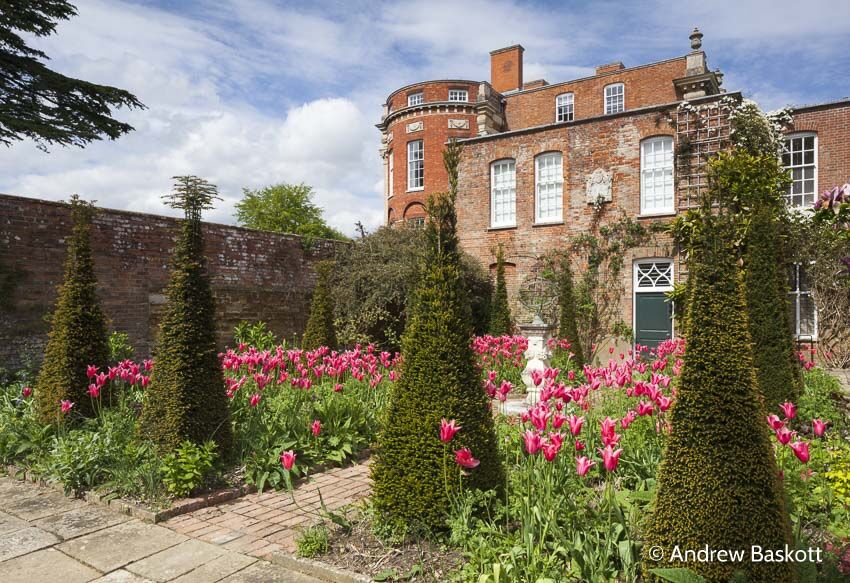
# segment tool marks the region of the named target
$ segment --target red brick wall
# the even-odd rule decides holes
[[[817,194],[834,187],[847,183],[850,178],[850,99],[842,102],[807,108],[801,108],[793,113],[793,132],[808,131],[815,132],[818,137],[817,168],[818,183]]]
[[[419,107],[413,107],[408,111],[391,117],[386,131],[392,134],[392,140],[387,143],[388,155],[393,155],[393,191],[387,201],[387,218],[389,222],[425,217],[424,204],[430,194],[447,190],[448,177],[443,165],[442,152],[447,141],[453,138],[463,138],[475,135],[477,131],[476,116],[473,112],[472,102],[477,98],[478,84],[470,82],[439,81],[419,84],[397,92],[388,98],[393,110],[407,107],[407,94],[423,91],[425,103]],[[424,152],[424,190],[408,191],[407,172],[407,143],[416,140],[423,140]],[[468,90],[469,103],[445,104],[431,107],[428,103],[445,102],[448,98],[448,91],[455,88]],[[468,121],[468,129],[449,129],[449,119],[460,119]],[[424,129],[408,132],[408,125],[418,122],[423,124]]]
[[[514,90],[519,89],[523,86],[523,55],[524,49],[519,44],[509,47],[490,52],[491,58],[491,84],[495,90],[501,93]]]
[[[622,211],[629,217],[638,218],[640,201],[640,141],[648,137],[675,134],[667,120],[668,112],[656,111],[635,115],[627,115],[530,132],[473,141],[465,144],[460,167],[460,183],[457,204],[459,237],[462,247],[488,267],[494,262],[493,250],[499,241],[505,245],[506,261],[516,265],[507,279],[515,317],[528,318],[529,314],[523,314],[516,302],[517,289],[533,268],[538,258],[550,250],[564,247],[571,237],[592,230],[593,207],[586,202],[586,178],[597,168],[613,171],[612,202],[604,205],[600,224],[616,220]],[[560,151],[563,155],[564,187],[564,223],[534,227],[534,157],[547,151]],[[516,162],[517,228],[490,230],[490,162],[503,158],[514,158]],[[631,326],[632,282],[632,263],[635,259],[672,256],[671,241],[665,236],[658,236],[656,245],[633,250],[628,254],[622,276],[627,292],[622,299],[623,320]],[[636,219],[645,224],[651,221],[669,221],[670,217]]]
[[[272,330],[290,340],[304,329],[315,279],[313,265],[317,260],[330,256],[338,243],[319,241],[306,252],[299,236],[270,233],[217,224],[205,224],[206,248],[217,311],[217,334],[221,345],[232,340],[232,328],[241,320],[265,320]],[[57,285],[61,284],[66,250],[65,239],[71,232],[70,214],[66,205],[33,199],[0,195],[0,263],[4,269],[17,274],[11,295],[11,308],[0,313],[0,367],[17,367],[32,354],[38,359],[47,329],[43,316],[53,308]],[[180,222],[166,217],[104,209],[95,220],[92,233],[95,266],[102,304],[112,329],[127,333],[139,357],[150,355],[167,282],[170,256]]]
[[[556,122],[555,98],[558,94],[570,92],[574,93],[574,114],[576,120],[604,115],[604,86],[614,83],[623,83],[625,87],[625,110],[675,102],[677,98],[672,80],[686,75],[686,56],[674,59],[640,67],[613,71],[592,77],[543,87],[505,96],[505,108],[508,130],[516,130]]]

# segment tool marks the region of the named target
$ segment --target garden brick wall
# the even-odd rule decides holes
[[[315,277],[313,267],[316,261],[331,256],[340,242],[319,240],[306,250],[300,237],[259,231],[205,222],[206,249],[217,312],[217,336],[221,346],[232,341],[233,327],[242,320],[264,320],[273,331],[289,340],[304,331]],[[64,204],[0,194],[0,282],[7,281],[0,298],[0,368],[17,368],[31,358],[38,359],[48,331],[45,316],[52,308],[62,276],[66,250],[65,239],[71,232],[70,210]],[[93,224],[92,244],[101,300],[111,329],[127,333],[138,358],[151,355],[164,300],[163,292],[168,281],[170,257],[179,229],[179,220],[167,217],[106,209],[102,209]]]
[[[836,186],[840,186],[850,181],[850,119],[850,100],[846,100],[820,105],[795,108],[793,112],[793,132],[815,132],[818,138],[817,169],[818,183],[816,193],[819,194]]]

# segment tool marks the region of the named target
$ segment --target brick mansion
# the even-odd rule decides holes
[[[589,229],[600,207],[608,217],[625,215],[641,223],[666,222],[693,206],[706,185],[706,155],[730,147],[730,129],[722,100],[742,98],[740,93],[724,90],[722,72],[709,68],[700,31],[693,29],[688,54],[652,63],[628,67],[619,62],[598,66],[593,76],[568,81],[524,80],[522,45],[491,51],[490,81],[454,80],[423,81],[395,90],[387,98],[379,128],[382,133],[381,153],[384,163],[387,224],[424,224],[426,197],[448,188],[441,153],[448,141],[455,138],[462,144],[457,205],[458,230],[462,248],[492,270],[496,245],[503,244],[509,292],[514,301],[523,282],[533,275],[543,255]],[[785,196],[789,206],[810,207],[819,192],[845,182],[850,174],[850,98],[833,102],[793,107],[783,160],[794,182]],[[652,345],[675,334],[675,322],[665,293],[686,276],[687,267],[668,235],[659,235],[650,246],[631,249],[626,259],[621,304],[623,321],[633,328],[636,342]],[[794,329],[800,340],[817,340],[817,314],[803,275],[795,266],[790,290]]]

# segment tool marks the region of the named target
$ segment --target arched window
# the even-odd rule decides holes
[[[607,85],[604,89],[604,113],[609,114],[618,113],[624,111],[624,87],[623,83],[614,83],[616,84]]]
[[[491,227],[512,227],[516,225],[516,173],[515,160],[511,159],[497,160],[491,164]]]
[[[550,152],[539,155],[535,158],[535,223],[544,223],[559,222],[563,220],[563,175],[562,154],[558,152]]]
[[[675,212],[673,168],[673,138],[669,136],[660,136],[641,141],[641,174],[640,211],[641,215],[668,214]]]

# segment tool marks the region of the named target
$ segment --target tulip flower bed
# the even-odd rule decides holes
[[[638,580],[643,520],[653,496],[659,463],[670,427],[668,416],[676,398],[676,385],[683,366],[684,341],[668,341],[653,350],[640,349],[634,354],[616,356],[602,367],[586,367],[572,374],[549,368],[533,379],[541,386],[541,402],[519,417],[498,416],[497,429],[509,481],[504,499],[497,499],[494,492],[465,492],[454,500],[446,541],[450,549],[463,554],[454,577],[464,581],[634,581]],[[825,548],[827,564],[820,569],[850,572],[850,523],[848,419],[834,399],[839,389],[833,378],[810,364],[805,367],[806,393],[797,404],[787,403],[765,420],[776,431],[775,452],[783,473],[797,539],[803,545]],[[445,579],[445,562],[423,558],[421,548],[407,540],[385,550],[367,574],[386,576],[386,559],[393,563],[397,576],[435,564],[444,571],[431,577]],[[360,540],[353,540],[350,531],[331,538],[329,560],[344,565],[346,554],[357,548],[374,557],[382,545],[363,533],[369,530],[359,526]],[[484,360],[483,388],[499,400],[499,388],[511,374],[506,365],[488,370]],[[476,472],[475,452],[455,450],[456,468],[449,471]],[[433,430],[450,449],[455,435],[464,431],[451,419]],[[398,564],[398,556],[410,555],[410,564]],[[370,521],[368,506],[363,521]],[[508,359],[517,369],[521,362]]]
[[[33,389],[21,381],[0,388],[0,464],[14,464],[48,480],[61,483],[67,492],[81,493],[94,488],[159,507],[168,505],[169,499],[230,485],[246,483],[261,489],[268,487],[283,488],[290,480],[316,466],[343,463],[371,445],[378,429],[389,385],[396,377],[399,356],[376,352],[372,346],[338,353],[322,347],[314,351],[286,350],[281,346],[267,351],[241,345],[220,355],[231,412],[235,451],[231,459],[221,459],[212,442],[197,444],[186,442],[172,454],[161,457],[136,429],[139,413],[144,404],[154,362],[135,363],[128,360],[102,371],[90,366],[88,394],[97,416],[81,420],[72,401],[57,402],[55,423],[44,425],[37,422],[33,408]]]

